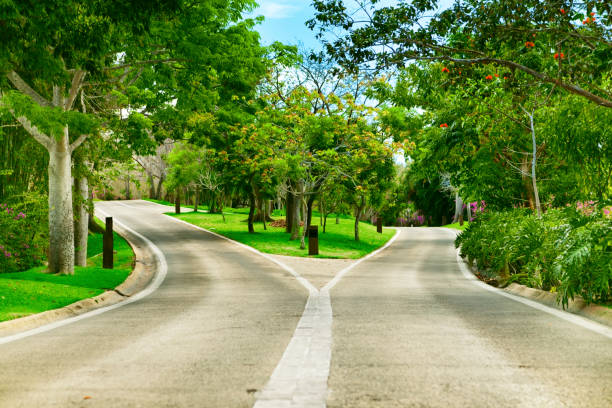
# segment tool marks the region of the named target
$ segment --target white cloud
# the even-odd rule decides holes
[[[259,2],[260,6],[255,10],[253,14],[258,15],[262,15],[269,19],[279,19],[288,18],[293,16],[302,8],[295,5],[272,1],[261,0]]]

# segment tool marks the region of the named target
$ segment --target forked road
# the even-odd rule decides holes
[[[300,321],[309,292],[293,276],[266,259],[226,241],[162,216],[163,207],[141,201],[125,203],[99,203],[101,208],[122,223],[150,239],[165,254],[169,273],[159,288],[144,299],[87,319],[0,346],[0,407],[94,406],[117,407],[248,407],[257,402],[260,407],[323,406],[325,398],[320,402],[295,393],[293,383],[271,373],[297,371],[301,383],[317,386],[322,378],[328,407],[580,407],[612,407],[612,338],[484,289],[467,280],[459,270],[450,233],[440,229],[404,229],[388,249],[356,266],[330,289],[334,320],[320,316]],[[315,365],[306,359],[307,370],[291,365],[300,349],[299,332],[314,351]],[[325,289],[309,294],[325,307]],[[322,341],[316,336],[327,336],[326,324],[332,327],[333,341]],[[285,395],[284,402],[261,399],[267,395]]]

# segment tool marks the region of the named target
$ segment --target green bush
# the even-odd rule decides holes
[[[47,222],[47,212],[46,197],[29,194],[18,196],[18,202],[13,205],[9,203],[0,203],[0,273],[16,272],[26,270],[42,264],[45,257]]]
[[[578,203],[576,208],[550,209],[539,219],[526,210],[520,209],[485,214],[467,227],[458,237],[455,244],[461,247],[461,255],[468,258],[469,263],[475,262],[482,274],[489,278],[498,279],[504,285],[514,282],[553,292],[558,292],[560,302],[565,305],[578,294],[588,302],[605,302],[611,300],[612,268],[612,220],[592,203]]]

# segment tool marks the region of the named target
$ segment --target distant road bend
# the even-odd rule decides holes
[[[190,227],[161,214],[170,208],[143,201],[96,203],[96,207],[113,216],[119,222],[149,239],[165,256],[169,272],[159,288],[144,299],[78,322],[0,345],[0,407],[266,407],[612,407],[612,338],[600,333],[484,289],[464,277],[459,268],[450,232],[435,228],[403,228],[394,243],[380,253],[358,264],[327,288],[306,290],[296,277],[269,260],[228,241]],[[310,386],[322,391],[320,397],[302,394]],[[294,355],[305,350],[322,362]],[[276,376],[282,371],[297,373],[299,378]],[[306,368],[295,365],[295,361],[303,361]]]

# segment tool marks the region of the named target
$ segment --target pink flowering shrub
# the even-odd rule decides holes
[[[46,228],[46,220],[41,220],[42,215],[38,203],[32,203],[30,200],[25,206],[32,208],[32,215],[28,214],[25,209],[23,203],[19,208],[15,208],[5,203],[0,203],[0,273],[15,272],[25,270],[42,264],[44,260],[44,231]]]

